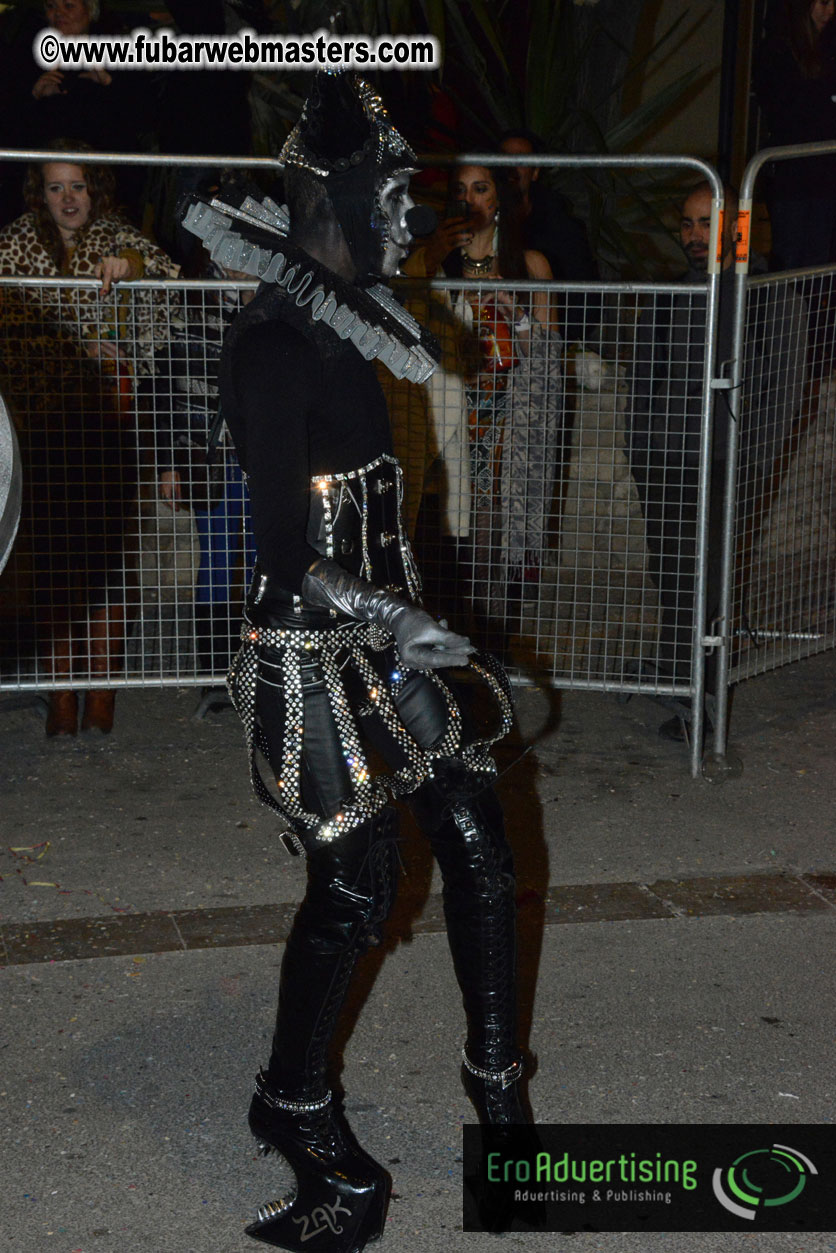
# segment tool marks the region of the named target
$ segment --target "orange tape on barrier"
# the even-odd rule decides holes
[[[721,209],[718,215],[718,227],[716,257],[716,263],[718,267],[722,267],[723,257],[724,224],[725,210]]]
[[[737,263],[746,263],[749,259],[751,219],[751,211],[742,209],[738,214],[737,223],[735,259]]]

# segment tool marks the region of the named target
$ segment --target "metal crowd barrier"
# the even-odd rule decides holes
[[[430,605],[508,659],[514,677],[547,676],[555,686],[694,700],[691,771],[698,773],[701,754],[708,519],[720,272],[713,260],[705,283],[500,283],[528,318],[528,329],[508,325],[497,306],[497,284],[445,281],[404,283],[403,297],[443,340],[444,366],[425,389],[398,383],[382,369],[397,450],[406,468],[406,513]],[[78,302],[96,295],[92,281],[0,279],[0,382],[18,426],[28,479],[19,541],[0,585],[4,645],[0,657],[0,690],[44,690],[58,686],[207,685],[222,679],[238,630],[239,607],[253,555],[247,529],[245,494],[231,447],[222,443],[215,467],[206,467],[202,449],[215,409],[199,400],[214,376],[222,329],[252,284],[141,280],[118,288],[118,327],[97,324],[94,339],[118,338],[126,358],[102,369],[73,330]],[[459,159],[473,164],[677,169],[708,180],[713,190],[711,257],[716,253],[723,188],[711,166],[692,158],[502,157],[477,153]],[[686,477],[640,440],[640,396],[661,388],[668,406],[668,438],[675,443],[688,407],[696,405],[698,426]],[[675,379],[667,377],[654,332],[673,327],[674,338],[693,349]],[[569,348],[559,331],[568,302],[585,323],[583,345]]]
[[[717,713],[712,750],[719,761],[726,753],[730,685],[836,646],[836,353],[836,267],[830,265],[753,277],[750,273],[749,227],[757,178],[766,163],[836,154],[836,142],[762,150],[748,163],[741,186],[741,239],[736,260],[734,341],[729,399],[733,418],[726,473],[722,592],[716,635],[718,656]],[[760,387],[765,364],[778,362],[774,387]]]
[[[567,350],[558,331],[544,331],[534,340],[511,329],[505,349],[506,371],[491,364],[469,387],[461,368],[442,369],[428,392],[429,424],[429,463],[418,521],[417,545],[424,577],[440,605],[461,598],[458,623],[512,658],[512,668],[546,671],[556,687],[688,697],[691,689],[692,639],[682,630],[675,641],[678,665],[676,677],[659,664],[659,578],[646,536],[647,479],[653,467],[647,446],[628,447],[636,423],[635,390],[656,386],[663,367],[647,350],[637,363],[637,344],[643,331],[669,322],[676,308],[681,341],[691,343],[705,335],[706,287],[681,284],[501,284],[522,307],[529,307],[535,293],[547,294],[556,307],[570,294],[596,306],[597,323],[589,326],[582,345]],[[452,322],[454,345],[466,352],[468,329],[474,339],[491,340],[493,286],[433,281],[430,323],[441,337]],[[682,600],[693,597],[695,572],[680,568],[695,558],[697,499],[660,472],[656,494],[670,496],[670,517],[679,541],[672,578],[683,583]],[[399,387],[388,385],[390,409],[413,489],[421,483],[421,462],[416,463],[415,437],[425,419],[412,411],[409,432],[400,430]],[[684,398],[672,389],[668,403],[672,430],[683,417]],[[473,327],[462,331],[458,306],[465,295],[476,311]],[[702,388],[702,361],[677,381],[687,389]],[[451,518],[469,486],[470,503]],[[474,455],[477,440],[488,450]]]
[[[528,307],[535,292],[545,289],[558,312],[571,300],[600,307],[600,318],[587,320],[582,347],[570,349],[552,334],[549,346],[528,358],[529,344],[512,333],[507,355],[518,363],[503,377],[497,369],[443,371],[429,402],[437,440],[449,439],[466,413],[470,432],[471,492],[485,479],[484,507],[470,505],[470,533],[455,537],[438,521],[456,490],[455,468],[438,455],[433,466],[438,494],[434,517],[430,490],[418,523],[418,550],[428,583],[437,569],[439,598],[459,626],[509,659],[512,677],[548,676],[554,686],[651,695],[676,708],[675,698],[693,704],[690,771],[699,773],[703,727],[704,653],[702,623],[705,617],[712,429],[720,281],[717,255],[723,187],[711,166],[687,157],[526,157],[465,154],[455,163],[497,166],[532,165],[578,169],[674,169],[708,181],[712,191],[710,262],[705,283],[500,283],[500,287]],[[458,328],[464,319],[473,338],[490,344],[494,285],[440,280],[431,283],[435,329],[442,339],[452,310]],[[633,435],[642,422],[637,410],[655,388],[666,401],[665,443],[675,442],[688,414],[696,423],[687,472]],[[672,326],[673,340],[689,347],[673,378],[668,375],[654,332]],[[492,467],[488,455],[490,438],[500,445]],[[549,375],[544,403],[539,380]],[[562,356],[562,379],[552,371]]]
[[[206,464],[206,440],[218,407],[213,392],[223,331],[255,283],[139,281],[123,286],[115,303],[99,302],[98,284],[89,280],[0,279],[0,384],[17,426],[24,472],[24,501],[18,539],[0,583],[0,613],[3,621],[0,688],[22,690],[121,685],[207,684],[222,677],[238,635],[243,591],[254,558],[244,485],[230,443],[222,438],[212,464]],[[102,342],[127,346],[120,358],[99,360],[94,354]],[[78,319],[92,308],[106,312],[92,321]]]

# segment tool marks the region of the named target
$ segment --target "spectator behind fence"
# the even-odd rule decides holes
[[[595,283],[601,279],[583,223],[573,216],[565,198],[555,190],[544,185],[539,166],[521,165],[516,167],[503,167],[502,172],[519,194],[518,212],[522,242],[525,248],[539,251],[546,257],[554,279]],[[591,336],[600,323],[602,305],[600,293],[572,293],[559,297],[556,292],[551,298],[567,344],[575,343]],[[499,141],[499,151],[507,155],[541,155],[546,150],[543,141],[533,132],[526,130],[506,131]]]
[[[784,0],[773,31],[761,50],[755,80],[757,97],[769,131],[769,143],[781,146],[836,139],[836,29],[833,0]],[[836,224],[836,156],[775,161],[766,195],[772,227],[772,266],[778,271],[825,264],[834,259],[834,228]]]
[[[659,294],[638,320],[627,439],[630,463],[644,514],[651,573],[660,594],[659,674],[663,680],[690,681],[697,550],[696,519],[705,360],[706,298],[684,292],[680,295]],[[738,529],[746,512],[755,508],[759,476],[768,474],[801,406],[807,345],[806,320],[802,303],[792,291],[762,287],[750,291],[740,444],[741,468],[737,506]],[[714,392],[707,579],[707,624],[716,616],[720,596],[723,499],[730,416],[725,391]],[[690,284],[706,283],[712,192],[707,181],[693,188],[682,206],[679,235],[689,266],[680,281]],[[721,372],[733,354],[734,254],[738,205],[737,192],[726,186],[716,368]],[[684,703],[681,712],[660,726],[660,735],[678,741],[686,740],[691,704]],[[709,658],[706,687],[714,693],[713,658]],[[756,273],[765,271],[764,259],[755,257],[750,268]]]
[[[97,69],[78,71],[55,69],[44,70],[31,62],[29,101],[23,101],[26,139],[33,146],[45,146],[48,142],[67,134],[77,134],[99,149],[107,151],[118,138],[118,129],[122,120],[119,93],[114,87],[113,75],[109,70]],[[43,7],[45,24],[56,29],[64,36],[85,36],[96,31],[90,27],[99,17],[99,0],[46,0]]]
[[[32,38],[39,29],[49,25],[67,37],[116,32],[116,24],[101,13],[99,0],[46,0],[38,20],[21,32],[21,36],[7,55],[11,57],[7,82],[2,90],[8,119],[4,129],[12,147],[48,148],[57,140],[70,134],[99,152],[139,152],[139,131],[146,128],[149,114],[149,75],[109,69],[72,70],[39,68],[32,57]],[[146,173],[142,167],[123,166],[117,173],[118,201],[129,208],[131,218],[140,221]]]
[[[126,585],[124,544],[126,512],[136,490],[139,463],[133,401],[135,376],[149,372],[155,349],[167,335],[167,309],[156,293],[139,293],[128,310],[112,284],[147,277],[175,277],[178,271],[169,258],[113,210],[113,176],[109,169],[60,161],[60,150],[79,149],[78,143],[56,144],[57,160],[28,168],[24,195],[30,211],[0,231],[0,274],[26,277],[96,276],[101,288],[2,288],[3,373],[27,448],[37,624],[46,676],[59,685],[51,695],[47,735],[75,735],[79,707],[75,691],[59,687],[73,672],[74,653],[93,678],[108,679],[118,668],[125,635]],[[87,692],[82,728],[110,732],[113,723],[114,691],[100,689]]]
[[[158,77],[156,128],[160,153],[215,156],[222,155],[245,155],[251,151],[251,123],[248,96],[250,75],[242,68],[223,70],[216,66],[204,69],[168,67]],[[166,194],[156,216],[157,235],[188,274],[198,273],[201,263],[201,242],[180,226],[177,207],[187,195],[194,193],[211,179],[218,177],[222,163],[207,161],[205,166],[186,165],[155,173],[155,181],[164,183]],[[166,6],[173,18],[178,34],[204,37],[225,34],[225,4],[220,0],[170,0]]]
[[[488,167],[464,165],[451,170],[449,214],[425,244],[414,252],[404,267],[407,274],[434,277],[440,269],[449,277],[473,280],[475,291],[455,294],[454,306],[464,330],[479,336],[480,353],[467,372],[466,405],[470,431],[472,523],[471,530],[474,601],[480,616],[505,611],[504,597],[492,603],[494,578],[501,574],[506,594],[519,598],[523,581],[538,584],[545,537],[545,521],[551,505],[558,418],[562,401],[562,339],[552,323],[547,291],[509,293],[493,286],[501,279],[548,280],[552,274],[543,254],[522,248],[515,226],[512,189]]]
[[[245,581],[255,561],[247,493],[235,453],[219,430],[214,462],[207,463],[207,442],[218,415],[218,367],[224,335],[240,307],[248,304],[255,292],[226,290],[190,291],[184,299],[182,310],[171,321],[169,339],[157,357],[157,372],[147,380],[158,432],[157,457],[162,500],[175,508],[192,508],[200,543],[200,559],[194,605],[198,668],[207,676],[226,673],[240,644],[239,609],[231,603],[242,601]],[[251,282],[248,275],[223,269],[214,262],[207,262],[202,277],[211,280],[229,278]]]

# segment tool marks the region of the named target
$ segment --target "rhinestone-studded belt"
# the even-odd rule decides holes
[[[428,749],[417,742],[400,717],[394,698],[411,671],[397,665],[385,680],[371,658],[390,646],[397,660],[393,637],[377,625],[351,621],[323,629],[292,625],[261,625],[246,620],[242,629],[242,646],[229,672],[228,683],[233,703],[244,724],[253,786],[259,800],[284,819],[293,832],[327,842],[373,817],[394,797],[406,795],[434,776],[434,766],[441,760],[456,759],[476,775],[491,776],[497,772],[488,748],[511,729],[512,700],[506,674],[491,655],[479,653],[470,659],[470,668],[487,683],[498,703],[501,719],[496,735],[462,744],[462,715],[452,690],[432,671],[424,672],[443,694],[448,709],[447,730],[439,742]],[[337,813],[327,818],[305,809],[300,795],[304,728],[303,667],[315,658],[322,671],[353,791]],[[270,683],[281,688],[286,719],[280,760],[270,763],[276,778],[276,793],[269,789],[258,768],[257,750],[266,755],[267,745],[256,719],[256,699],[260,665],[264,649],[269,650]],[[357,718],[372,710],[380,717],[407,762],[391,774],[375,776],[367,760]],[[349,664],[360,678],[362,692],[360,700],[350,698],[343,680],[343,668]],[[302,840],[292,840],[300,852]]]

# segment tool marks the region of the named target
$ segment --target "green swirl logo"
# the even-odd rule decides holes
[[[712,1181],[714,1194],[722,1205],[733,1214],[752,1221],[763,1208],[782,1206],[795,1200],[804,1190],[808,1175],[817,1175],[818,1171],[810,1159],[798,1150],[785,1145],[775,1144],[768,1148],[744,1152],[727,1169],[716,1167]]]

